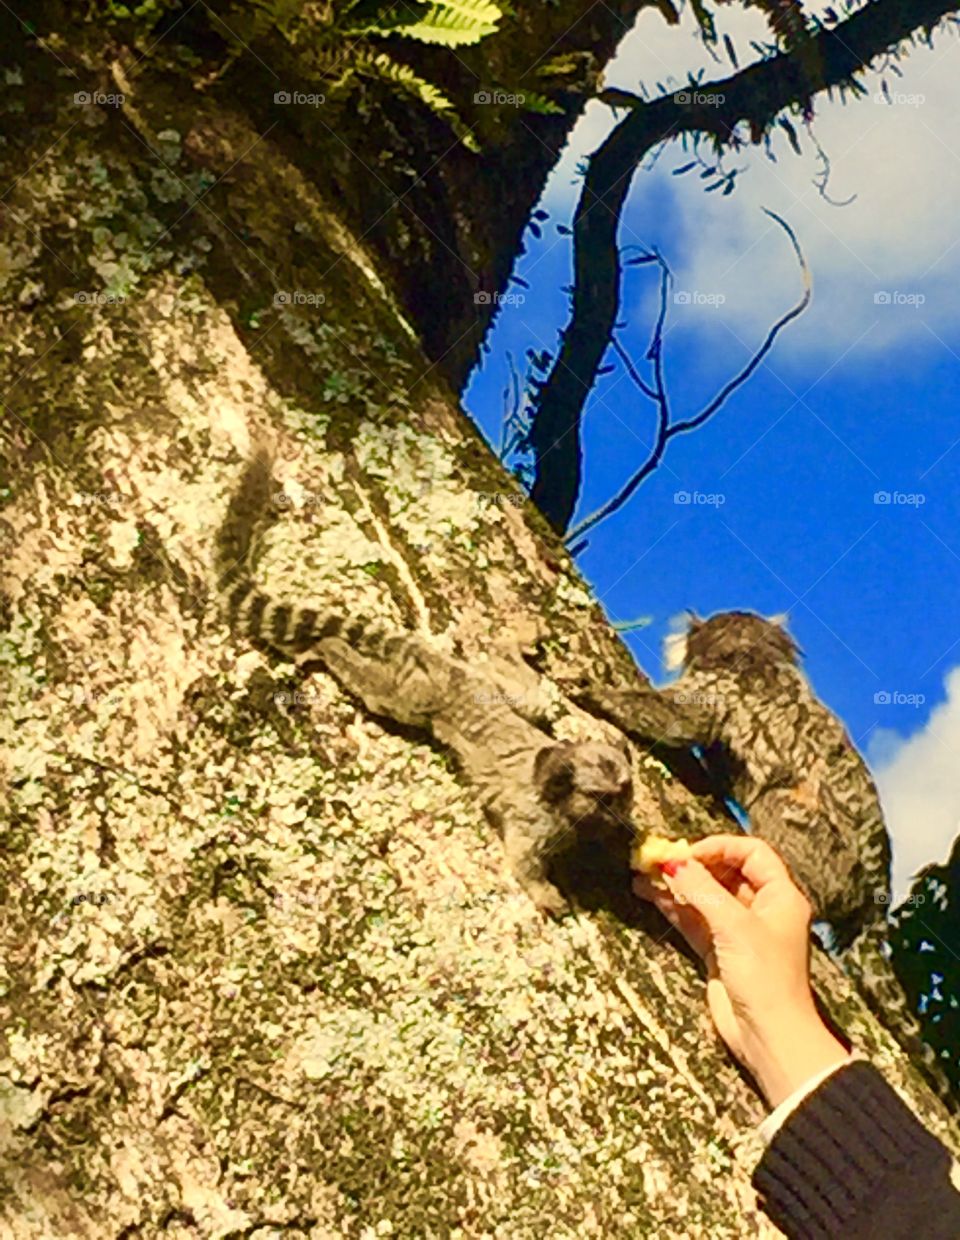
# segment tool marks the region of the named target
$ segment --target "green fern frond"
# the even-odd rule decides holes
[[[472,44],[495,32],[503,13],[498,5],[487,0],[432,0],[389,16],[384,15],[364,24],[354,26],[344,32],[350,35],[362,34],[383,36],[394,34],[416,39],[422,42],[453,46]]]
[[[479,147],[471,132],[461,121],[451,100],[434,85],[417,75],[408,66],[394,60],[385,53],[375,54],[359,53],[354,63],[354,71],[383,79],[411,93],[433,112],[443,117],[467,148],[478,153]]]
[[[540,114],[562,114],[563,110],[560,106],[542,94],[526,91],[522,92],[524,109]]]
[[[568,76],[577,73],[583,73],[583,53],[565,53],[549,59],[541,63],[534,71],[539,77]]]

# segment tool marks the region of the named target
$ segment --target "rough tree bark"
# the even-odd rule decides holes
[[[267,103],[230,88],[192,92],[153,55],[138,63],[56,11],[49,25],[70,35],[41,48],[5,30],[2,282],[3,445],[2,578],[3,805],[0,1233],[23,1239],[159,1236],[734,1236],[771,1234],[749,1188],[761,1103],[710,1032],[698,970],[656,914],[629,897],[624,858],[570,857],[564,870],[581,910],[560,924],[545,923],[503,868],[500,845],[443,753],[422,738],[370,720],[320,671],[308,678],[229,634],[212,593],[216,537],[241,473],[259,445],[274,453],[275,520],[259,550],[257,574],[264,584],[432,632],[438,645],[484,665],[509,636],[540,632],[538,666],[559,736],[604,735],[605,726],[569,703],[558,683],[582,675],[615,686],[639,675],[544,520],[517,493],[463,414],[453,393],[484,325],[461,298],[449,315],[445,251],[415,210],[364,234],[394,175],[363,174],[342,146],[371,153],[379,140],[360,111],[334,133],[317,118],[265,122]],[[525,216],[579,105],[571,88],[566,116],[492,121],[483,164],[455,152],[431,191],[463,265],[499,287]],[[958,1148],[937,1103],[826,959],[817,955],[815,976],[827,1010],[889,1074],[932,1128]],[[694,836],[724,826],[714,807],[651,753],[635,753],[638,826]],[[567,49],[590,54],[582,97],[636,5],[562,6]],[[434,117],[417,117],[383,166],[411,165],[428,178],[437,143],[450,142]],[[530,63],[544,33],[522,27],[491,40],[490,64]],[[126,95],[121,108],[74,106],[78,88]],[[282,290],[305,290],[314,305],[272,304]]]

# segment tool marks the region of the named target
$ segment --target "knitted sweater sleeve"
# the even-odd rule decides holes
[[[863,1060],[853,1060],[825,1078],[788,1116],[771,1141],[752,1177],[765,1212],[790,1240],[956,1240],[960,1237],[960,1173],[948,1150],[927,1131],[875,1067]]]

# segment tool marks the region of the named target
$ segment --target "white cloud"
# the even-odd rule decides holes
[[[894,848],[893,889],[895,900],[909,893],[913,873],[931,862],[945,862],[960,828],[960,667],[956,667],[946,677],[947,700],[932,711],[925,726],[905,740],[888,729],[877,730],[871,739],[869,750]]]
[[[696,171],[675,178],[670,171],[687,161],[678,142],[667,148],[653,172],[637,174],[621,242],[660,243],[675,273],[674,289],[726,298],[717,309],[705,304],[671,308],[678,322],[689,314],[699,329],[730,344],[730,331],[753,350],[774,320],[798,300],[801,288],[796,260],[786,235],[760,209],[774,209],[794,227],[814,276],[815,294],[812,308],[781,337],[777,353],[816,354],[851,347],[876,353],[904,340],[949,341],[960,318],[960,302],[954,291],[960,268],[960,239],[956,227],[956,204],[960,199],[960,149],[954,121],[960,107],[960,39],[949,25],[937,33],[933,47],[910,48],[898,64],[902,75],[873,73],[863,79],[871,94],[845,103],[818,96],[814,134],[832,162],[829,194],[839,200],[858,195],[852,205],[835,208],[822,199],[812,181],[822,166],[802,126],[795,121],[804,155],[796,156],[781,130],[771,140],[776,164],[755,146],[724,157],[725,168],[745,168],[732,195],[706,194]],[[637,91],[643,81],[651,95],[685,84],[687,72],[704,68],[704,82],[733,72],[724,54],[715,63],[697,40],[692,10],[686,5],[680,25],[669,27],[655,8],[645,9],[606,74],[606,85]],[[598,146],[615,123],[610,108],[591,102],[572,136],[545,197],[550,210],[561,217],[571,214],[579,192],[576,164]],[[770,38],[761,13],[731,8],[719,15],[718,30],[732,37],[742,66],[756,57],[749,40]],[[884,76],[896,103],[878,102]],[[646,216],[643,203],[656,195],[657,211]],[[890,294],[889,304],[875,303],[875,294]],[[668,192],[671,210],[663,211],[662,191]]]

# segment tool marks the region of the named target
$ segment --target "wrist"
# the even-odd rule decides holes
[[[793,1020],[787,1025],[760,1033],[746,1065],[757,1081],[771,1110],[818,1074],[847,1061],[850,1056],[846,1049],[828,1029],[814,1009],[812,1014]]]

